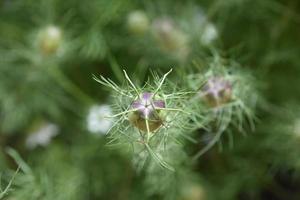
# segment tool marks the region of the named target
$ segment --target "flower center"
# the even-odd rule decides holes
[[[135,100],[132,104],[132,108],[137,109],[137,111],[140,115],[140,117],[147,119],[151,117],[156,110],[157,109],[161,108],[165,108],[165,102],[162,100],[157,100],[153,99],[153,93],[145,92],[146,93],[142,93],[139,99]]]

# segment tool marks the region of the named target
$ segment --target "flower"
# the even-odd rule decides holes
[[[203,29],[200,37],[200,40],[203,45],[208,45],[215,40],[218,36],[218,32],[214,24],[210,23],[206,23],[208,24],[203,25]]]
[[[149,131],[152,132],[158,129],[163,123],[163,118],[161,114],[161,110],[159,109],[165,108],[165,101],[163,100],[156,100],[153,94],[154,93],[145,92],[140,95],[140,96],[137,100],[133,101],[133,102],[131,106],[135,111],[129,114],[129,119],[131,123],[139,129],[143,131],[148,131],[147,128],[146,120],[148,121]]]
[[[106,105],[95,105],[90,108],[87,118],[87,128],[91,133],[96,134],[105,134],[111,127],[113,122],[112,119],[107,118],[112,115],[112,111],[110,106]]]
[[[206,83],[203,87],[201,92],[201,96],[203,96],[207,103],[213,107],[229,102],[231,100],[232,92],[232,84],[227,80],[221,77],[211,77]]]
[[[38,146],[46,146],[50,143],[52,138],[56,136],[59,132],[59,129],[57,125],[50,123],[46,123],[41,126],[35,131],[28,136],[26,140],[26,147],[30,149],[34,149],[35,148]]]

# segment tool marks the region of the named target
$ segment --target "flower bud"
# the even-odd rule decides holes
[[[204,98],[204,99],[211,107],[215,107],[229,102],[232,98],[232,84],[227,80],[221,77],[211,77],[206,83],[202,89],[201,94]]]
[[[177,28],[172,20],[165,18],[163,19],[158,19],[154,21],[153,26],[154,37],[155,37],[158,43],[164,51],[169,52],[173,52],[180,56],[181,57],[186,57],[189,52],[188,39],[187,35],[184,32]]]
[[[147,130],[146,120],[148,121],[149,127],[149,131],[152,132],[158,129],[163,124],[164,120],[163,111],[160,109],[165,108],[165,101],[163,100],[158,100],[154,99],[153,94],[153,93],[146,92],[141,94],[139,98],[137,99],[131,104],[131,108],[135,110],[135,111],[130,113],[128,117],[130,122],[136,127],[140,130],[146,132]]]
[[[149,27],[149,21],[147,15],[142,11],[133,11],[128,15],[127,22],[128,30],[132,33],[137,35],[141,35],[148,31]]]
[[[48,55],[56,53],[61,45],[62,41],[62,33],[60,29],[58,27],[51,25],[40,31],[39,36],[38,44],[40,49],[43,54]]]
[[[207,199],[206,191],[204,189],[202,185],[198,184],[187,184],[183,189],[182,193],[181,198],[178,199],[181,200],[203,200]]]

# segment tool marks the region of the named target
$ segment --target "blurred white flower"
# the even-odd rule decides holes
[[[105,134],[111,127],[113,123],[113,120],[107,117],[112,116],[112,110],[110,106],[106,105],[95,105],[90,108],[87,118],[87,128],[91,133],[96,134]]]
[[[59,132],[59,129],[57,125],[50,123],[46,123],[38,128],[37,130],[33,132],[27,137],[26,142],[26,147],[29,149],[33,149],[37,147],[38,146],[46,146],[50,143],[52,138],[56,136]]]
[[[217,39],[218,35],[218,32],[214,24],[210,23],[205,23],[207,24],[203,24],[203,31],[202,31],[200,39],[202,44],[207,45],[208,45],[216,39]]]
[[[201,8],[197,8],[199,9],[196,9],[190,20],[190,24],[186,25],[187,26],[186,29],[191,29],[190,33],[191,32],[193,32],[194,36],[198,37],[202,45],[210,45],[213,41],[217,39],[219,35],[217,28],[214,23],[213,23],[209,20],[204,12]]]

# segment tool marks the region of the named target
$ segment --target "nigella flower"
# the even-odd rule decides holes
[[[165,120],[165,112],[186,112],[182,110],[177,108],[168,108],[166,105],[167,98],[162,98],[158,93],[162,86],[167,76],[172,70],[168,71],[159,82],[157,88],[152,92],[148,92],[152,90],[142,89],[146,91],[140,92],[130,79],[125,71],[124,72],[126,78],[131,86],[131,90],[128,91],[134,91],[134,95],[130,92],[123,90],[110,80],[105,78],[101,76],[101,80],[95,78],[96,81],[115,90],[118,94],[118,96],[125,97],[126,101],[122,100],[118,105],[130,101],[127,105],[123,105],[122,111],[110,117],[113,118],[122,116],[118,121],[122,121],[129,120],[130,123],[141,131],[146,132],[149,140],[150,134],[158,129],[164,124]],[[174,98],[177,94],[175,93],[170,95],[163,95],[161,96]],[[179,94],[184,95],[184,92]],[[126,108],[126,110],[123,109]]]
[[[46,146],[51,142],[52,138],[56,136],[59,132],[59,129],[57,125],[51,123],[47,123],[41,126],[27,137],[26,142],[26,147],[30,149],[33,149],[37,147],[38,146]]]
[[[199,110],[196,110],[194,115],[197,117],[196,113],[202,111],[206,115],[208,120],[205,123],[207,133],[214,136],[207,141],[205,147],[198,152],[193,158],[196,159],[202,155],[215,145],[220,139],[224,133],[230,134],[233,129],[243,134],[247,133],[248,129],[254,130],[255,126],[255,107],[258,96],[253,86],[254,80],[250,74],[238,70],[235,66],[238,63],[230,62],[230,68],[223,65],[222,60],[217,54],[212,64],[210,64],[212,68],[201,77],[201,75],[191,76],[192,79],[191,84],[204,84],[199,91],[198,89],[198,94],[202,101],[206,105],[200,104]],[[197,106],[200,103],[196,97],[195,105]]]
[[[181,109],[179,100],[182,100],[186,94],[185,92],[174,92],[170,94],[165,94],[162,90],[165,79],[172,70],[168,72],[161,78],[154,76],[155,80],[155,87],[149,83],[140,88],[136,87],[127,74],[125,70],[123,70],[126,79],[127,79],[129,87],[125,89],[120,87],[109,79],[100,75],[100,79],[94,78],[95,80],[103,85],[108,87],[115,91],[116,100],[115,105],[116,109],[120,112],[109,117],[113,118],[117,118],[113,126],[110,130],[110,136],[112,139],[111,143],[126,142],[130,142],[133,148],[138,148],[142,159],[147,159],[144,155],[149,155],[162,166],[170,170],[174,170],[162,157],[160,154],[165,147],[160,146],[161,142],[166,142],[168,138],[168,133],[166,132],[179,128],[182,121],[178,120],[174,124],[173,122],[180,117],[182,113],[188,113]],[[142,150],[140,145],[144,145]],[[147,154],[143,154],[143,152],[147,152]]]
[[[203,87],[201,91],[201,96],[203,96],[205,100],[210,106],[215,107],[226,103],[230,101],[232,97],[232,84],[227,80],[221,77],[211,77],[206,83]]]
[[[112,110],[110,106],[106,105],[95,105],[90,108],[87,118],[87,128],[91,133],[96,134],[105,134],[111,127],[113,122],[112,119],[107,118],[112,115]]]
[[[148,128],[149,128],[148,132],[149,131],[152,132],[159,128],[163,123],[163,117],[161,114],[161,109],[165,108],[165,101],[163,100],[156,100],[153,93],[147,92],[145,92],[141,94],[139,98],[132,102],[131,108],[136,111],[129,114],[129,119],[131,123],[139,129],[143,131],[147,131]],[[149,126],[147,129],[146,119],[148,121]]]

